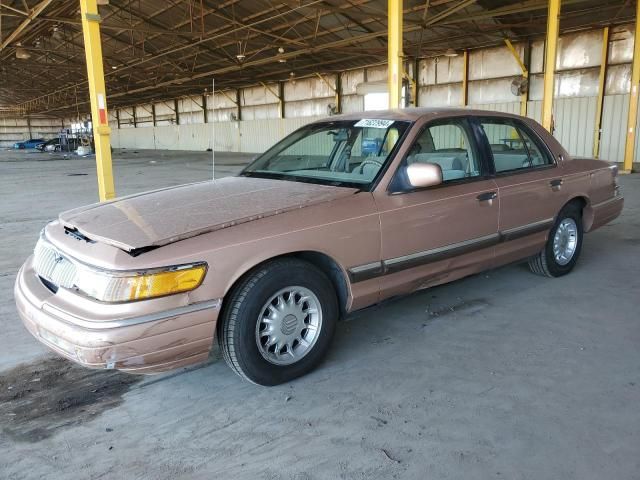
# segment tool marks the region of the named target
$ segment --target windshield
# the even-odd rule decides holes
[[[363,119],[356,120],[315,123],[297,130],[260,156],[243,171],[241,175],[269,178],[278,178],[331,185],[364,187],[372,183],[409,126],[409,122],[379,119]]]

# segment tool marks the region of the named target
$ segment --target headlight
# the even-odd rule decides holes
[[[87,295],[101,301],[108,302],[123,302],[147,299],[190,291],[198,287],[203,281],[206,271],[206,264],[199,263],[138,272],[126,272],[100,271],[87,268],[78,268],[76,273],[75,284],[78,289]]]

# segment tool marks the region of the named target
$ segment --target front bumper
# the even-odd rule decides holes
[[[43,284],[31,266],[32,262],[30,257],[18,273],[14,291],[18,312],[27,330],[42,343],[60,355],[90,368],[111,368],[138,373],[157,373],[201,362],[207,360],[212,344],[221,302],[216,300],[179,305],[169,309],[158,311],[149,308],[149,301],[127,303],[127,315],[108,318],[103,312],[112,306],[93,301],[95,314],[91,319],[88,315],[79,315],[73,308],[73,294],[63,289],[54,294]]]

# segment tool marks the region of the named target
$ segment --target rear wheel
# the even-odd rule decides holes
[[[262,385],[275,385],[289,381],[310,371],[319,363],[327,351],[334,332],[338,313],[337,299],[331,283],[324,273],[309,263],[295,259],[278,259],[258,267],[236,286],[227,300],[222,315],[218,339],[225,361],[239,375],[254,383]]]
[[[529,260],[529,267],[534,273],[550,277],[558,277],[567,274],[574,268],[581,251],[583,236],[582,211],[577,204],[569,204],[561,210],[551,231],[544,249],[538,254]]]

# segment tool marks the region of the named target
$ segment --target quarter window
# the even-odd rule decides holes
[[[520,170],[542,166],[550,163],[548,156],[544,154],[535,140],[523,129],[512,123],[507,120],[482,120],[481,124],[492,151],[496,173]]]
[[[461,119],[453,119],[432,124],[425,128],[413,145],[406,160],[407,164],[418,163],[433,163],[441,166],[444,182],[479,176],[480,172],[479,160],[473,148],[465,125],[465,121]]]

